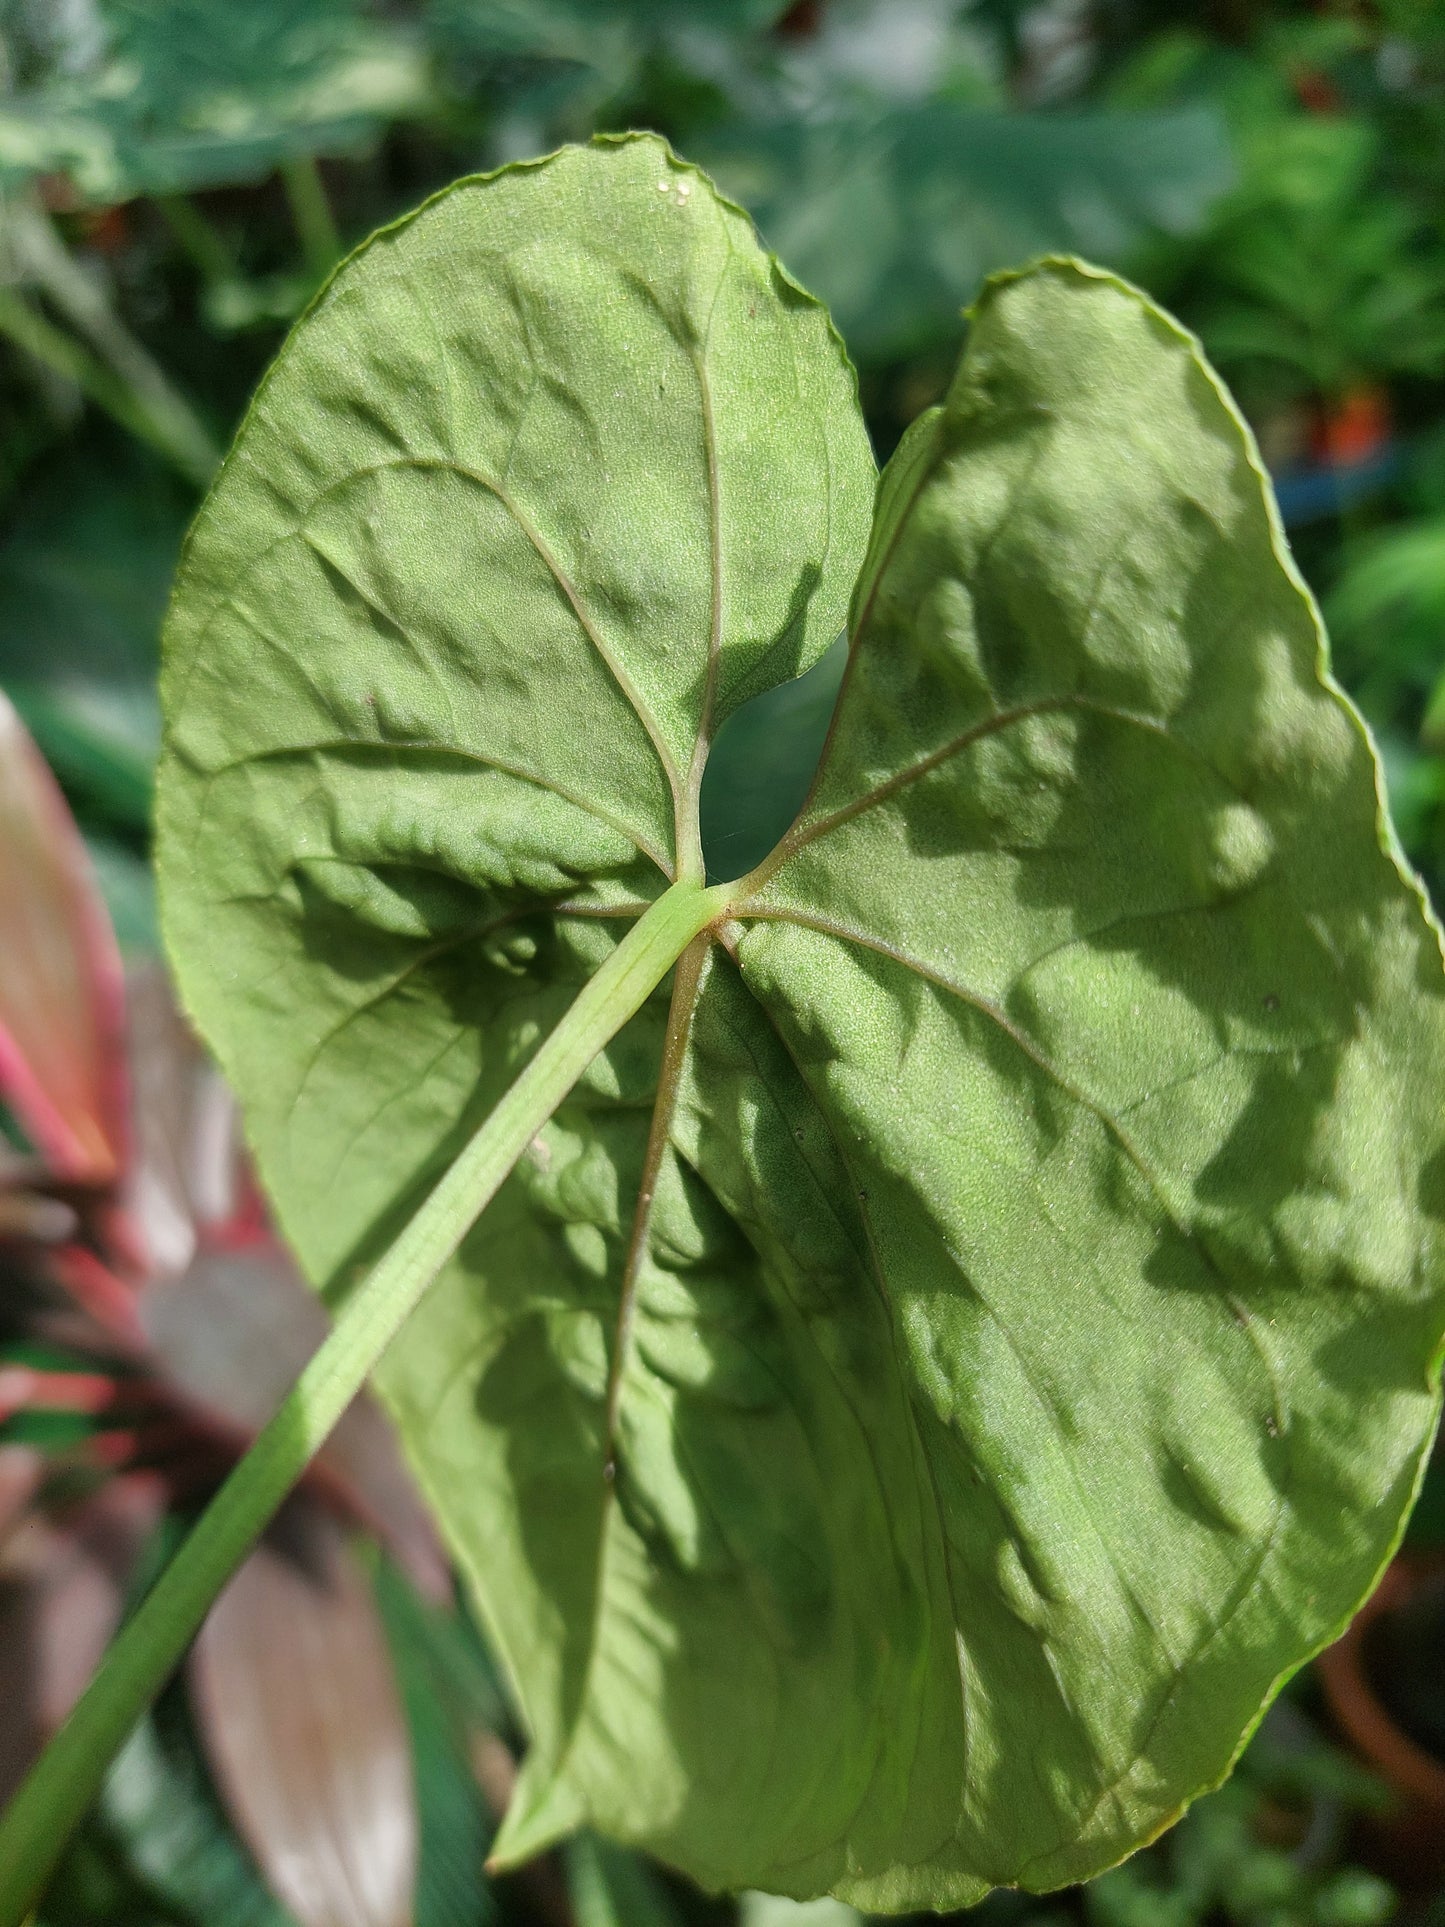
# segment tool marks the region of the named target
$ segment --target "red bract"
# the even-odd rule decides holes
[[[180,1018],[159,965],[124,977],[113,932],[67,804],[22,724],[0,695],[0,1098],[17,1142],[0,1141],[0,1327],[63,1352],[63,1364],[0,1363],[0,1424],[19,1411],[68,1412],[84,1423],[84,1444],[59,1453],[0,1446],[0,1794],[3,1798],[79,1693],[114,1629],[135,1556],[165,1508],[204,1498],[269,1415],[325,1332],[326,1318],[274,1234],[240,1151],[234,1103]],[[376,1531],[427,1594],[445,1594],[448,1570],[379,1409],[363,1397],[348,1413],[308,1479],[214,1609],[192,1659],[193,1706],[221,1791],[270,1884],[305,1927],[398,1927],[409,1919],[418,1834],[408,1735],[374,1598],[346,1527]]]

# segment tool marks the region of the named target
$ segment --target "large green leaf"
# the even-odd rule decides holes
[[[854,353],[871,362],[950,339],[959,307],[972,299],[985,275],[1047,248],[1067,248],[1115,263],[1126,262],[1150,235],[1182,235],[1197,227],[1234,176],[1225,129],[1212,109],[1198,105],[1153,112],[1023,113],[984,110],[969,102],[943,98],[831,111],[825,118],[738,116],[700,134],[703,156],[724,186],[751,209],[767,239],[829,304]]]
[[[1395,1542],[1436,1412],[1444,1044],[1440,948],[1384,830],[1369,742],[1333,685],[1246,433],[1190,341],[1132,289],[1077,264],[1049,263],[986,291],[949,402],[911,431],[883,482],[836,719],[811,802],[731,906],[549,1122],[388,1358],[381,1381],[523,1707],[533,1742],[497,1851],[517,1858],[583,1822],[653,1850],[708,1884],[839,1893],[868,1908],[964,1904],[998,1881],[1049,1887],[1116,1861],[1222,1774],[1274,1686],[1348,1617]],[[187,550],[168,638],[160,821],[164,913],[187,998],[242,1094],[264,1178],[309,1271],[337,1292],[391,1233],[640,907],[675,873],[697,874],[697,778],[717,719],[821,655],[859,570],[869,466],[847,374],[822,315],[760,255],[744,222],[654,141],[632,139],[462,185],[362,251],[299,329],[264,388]]]
[[[433,104],[430,74],[416,35],[381,18],[361,0],[255,0],[230,8],[208,0],[103,0],[38,37],[39,82],[0,100],[0,179],[64,172],[85,198],[104,203],[143,193],[167,194],[257,179],[296,155],[353,153],[373,143],[391,119],[413,117]]]

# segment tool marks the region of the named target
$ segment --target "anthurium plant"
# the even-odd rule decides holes
[[[999,1882],[1048,1889],[1116,1863],[1223,1776],[1280,1681],[1343,1628],[1396,1545],[1438,1414],[1445,1192],[1445,982],[1438,934],[1392,840],[1369,738],[1338,688],[1247,429],[1190,337],[1134,288],[1077,262],[1053,259],[987,284],[946,400],[914,424],[877,485],[846,358],[825,314],[760,248],[744,216],[653,137],[625,137],[458,184],[352,256],[299,325],[263,386],[187,545],[167,633],[158,853],[167,939],[187,1004],[237,1089],[278,1220],[336,1315],[331,1338],[138,1616],[0,1832],[11,1921],[109,1749],[361,1379],[372,1371],[523,1709],[532,1747],[495,1853],[511,1863],[587,1822],[713,1886],[839,1894],[872,1911],[965,1906]],[[750,698],[805,672],[846,624],[849,661],[803,811],[747,875],[706,875],[698,797],[714,734]]]

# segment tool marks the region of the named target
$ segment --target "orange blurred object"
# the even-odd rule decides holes
[[[1411,1600],[1425,1585],[1440,1583],[1442,1557],[1400,1553],[1342,1638],[1318,1657],[1316,1666],[1333,1723],[1358,1757],[1384,1780],[1396,1799],[1393,1811],[1366,1823],[1377,1852],[1393,1880],[1413,1889],[1432,1889],[1445,1875],[1445,1765],[1402,1730],[1377,1693],[1367,1665],[1367,1642],[1376,1623]]]
[[[1377,385],[1362,383],[1348,390],[1337,402],[1322,404],[1317,413],[1311,431],[1311,452],[1317,461],[1335,467],[1346,467],[1362,463],[1380,452],[1391,438],[1392,416],[1389,393]]]

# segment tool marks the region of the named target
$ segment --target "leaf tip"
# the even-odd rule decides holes
[[[488,1875],[511,1871],[550,1848],[584,1824],[587,1818],[586,1804],[577,1788],[563,1776],[543,1766],[535,1752],[526,1762],[486,1863]]]

